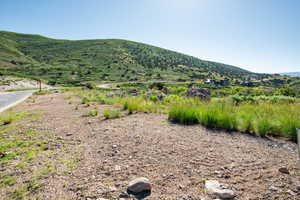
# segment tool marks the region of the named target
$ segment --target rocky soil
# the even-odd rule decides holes
[[[88,117],[84,114],[93,107],[102,111],[106,106],[102,105],[88,107],[74,103],[70,103],[70,99],[65,98],[67,94],[52,94],[37,97],[35,101],[28,100],[14,109],[23,110],[37,109],[43,111],[43,118],[38,126],[55,132],[55,137],[63,143],[57,149],[64,147],[65,151],[58,151],[56,155],[52,155],[51,159],[58,159],[66,154],[73,156],[80,155],[76,167],[68,173],[53,173],[44,180],[45,185],[33,194],[31,194],[31,198],[46,199],[87,199],[94,200],[103,198],[110,199],[119,199],[121,193],[126,192],[127,186],[130,181],[138,177],[147,177],[152,184],[152,193],[145,199],[154,200],[186,200],[215,199],[205,191],[205,180],[215,180],[228,185],[235,194],[237,199],[244,200],[256,199],[275,200],[293,200],[300,199],[300,171],[297,167],[297,149],[295,144],[281,140],[274,141],[237,133],[230,133],[208,130],[199,125],[193,126],[183,126],[169,123],[166,115],[138,113],[117,119],[105,120],[100,116],[96,117]],[[122,197],[127,197],[123,193]]]

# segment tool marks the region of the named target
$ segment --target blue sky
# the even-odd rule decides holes
[[[269,73],[295,71],[300,71],[300,0],[295,0],[0,0],[0,30],[5,30],[17,32],[39,34],[58,39],[87,39],[114,38],[125,39],[142,42],[174,50],[208,60],[221,62],[238,66],[256,72],[265,72]]]

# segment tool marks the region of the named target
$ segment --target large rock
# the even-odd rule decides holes
[[[209,89],[205,88],[200,88],[193,86],[192,87],[188,89],[187,94],[188,97],[197,97],[201,99],[202,100],[210,100],[211,96],[210,98],[210,93]]]
[[[136,179],[135,179],[130,182],[127,188],[128,193],[138,194],[139,193],[147,191],[151,191],[152,187],[150,182],[147,178],[141,177]]]
[[[217,197],[221,199],[232,199],[236,196],[233,190],[228,189],[225,185],[220,184],[218,181],[214,180],[209,180],[205,182],[205,186],[207,193],[213,196]]]

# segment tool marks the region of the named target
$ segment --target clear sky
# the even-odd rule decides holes
[[[300,0],[0,0],[0,30],[5,30],[17,32],[39,34],[58,39],[90,39],[113,38],[133,40],[174,50],[208,60],[221,62],[238,66],[256,72],[265,72],[269,73],[295,71],[300,71]]]

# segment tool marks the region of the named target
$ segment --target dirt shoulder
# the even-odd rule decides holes
[[[29,111],[34,110],[42,113],[39,119],[35,121],[28,121],[22,126],[24,130],[30,128],[36,130],[49,132],[48,136],[42,138],[47,144],[36,160],[30,161],[30,169],[51,165],[49,172],[38,180],[40,184],[36,190],[24,192],[20,199],[24,197],[35,199],[90,199],[107,198],[118,199],[119,194],[125,190],[129,181],[137,177],[147,177],[153,184],[152,194],[147,199],[181,200],[186,199],[211,199],[205,194],[204,181],[210,179],[229,184],[237,193],[237,199],[247,200],[254,199],[297,199],[300,194],[296,188],[300,181],[300,172],[296,168],[297,158],[296,145],[288,142],[282,141],[273,142],[237,133],[227,133],[219,131],[210,131],[200,126],[182,126],[169,123],[165,115],[139,113],[116,119],[105,120],[101,117],[88,117],[84,115],[91,109],[96,108],[101,112],[106,106],[94,106],[76,105],[76,99],[70,99],[64,94],[51,94],[47,95],[36,96],[19,105],[12,110],[17,111]],[[20,173],[11,165],[9,170],[0,164],[1,173],[17,174],[18,179],[14,185],[1,187],[0,194],[2,199],[10,199],[17,189],[28,181],[33,173],[27,169]],[[290,175],[278,171],[280,167],[288,168]]]

